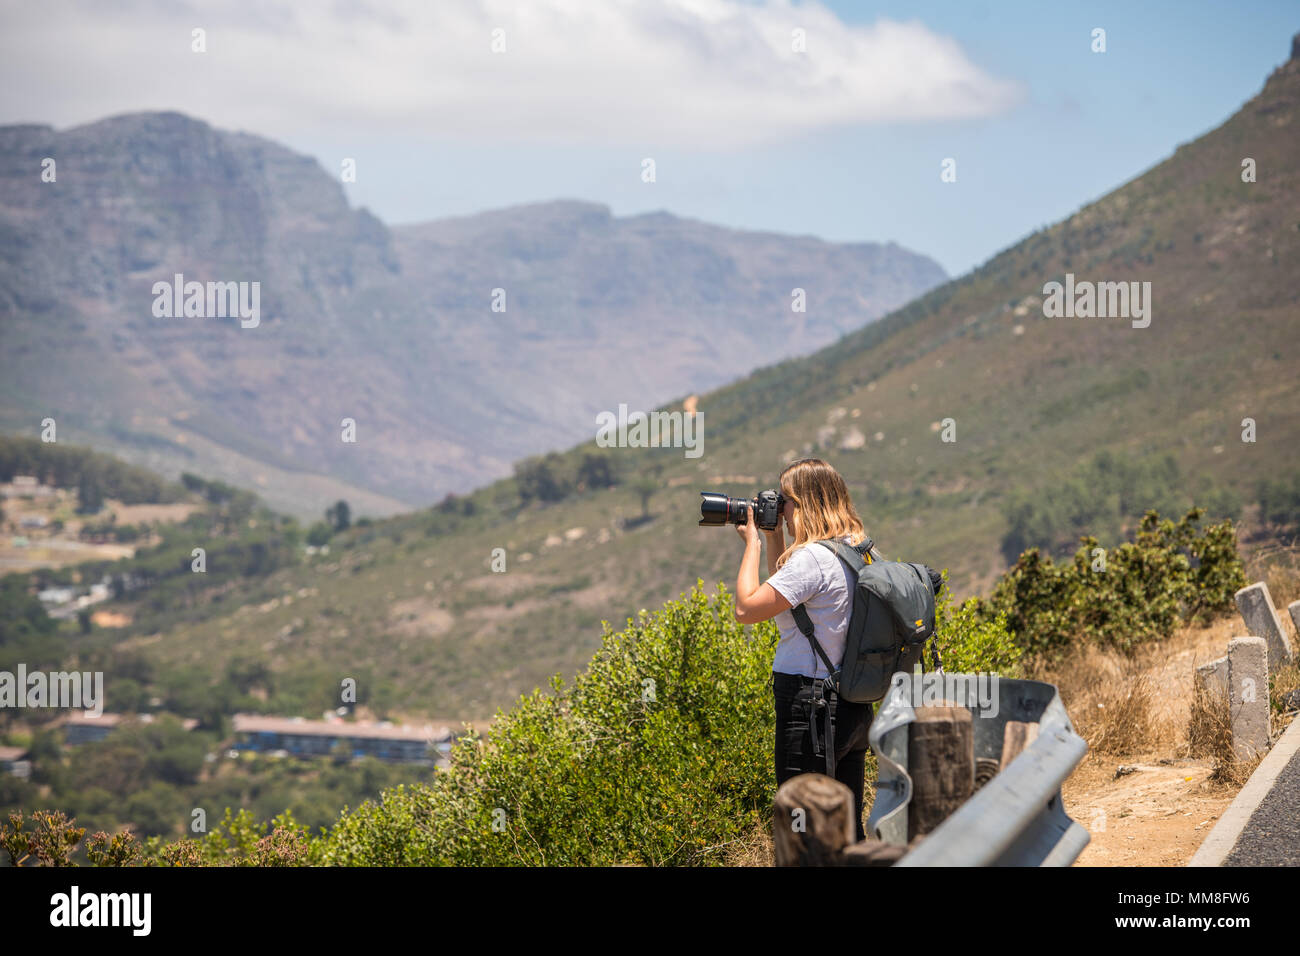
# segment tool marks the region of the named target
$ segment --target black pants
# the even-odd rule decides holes
[[[827,718],[834,723],[836,750],[836,779],[848,786],[853,795],[855,815],[856,839],[860,841],[866,837],[862,817],[865,765],[865,756],[869,748],[868,731],[873,715],[871,703],[857,704],[840,700],[834,695],[830,695],[827,707],[819,709],[816,721],[816,731],[821,754],[814,754],[811,727],[813,678],[774,672],[772,681],[776,719],[775,740],[775,767],[778,786],[793,777],[803,773],[826,773],[825,744]]]

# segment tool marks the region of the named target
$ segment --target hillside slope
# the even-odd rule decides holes
[[[821,452],[847,475],[868,528],[886,554],[949,568],[958,595],[982,590],[1005,565],[998,543],[1008,524],[1001,507],[1012,494],[1043,495],[1099,451],[1173,455],[1193,492],[1206,481],[1248,492],[1255,480],[1295,472],[1300,419],[1296,377],[1300,333],[1300,60],[1292,59],[1230,120],[1069,218],[1018,243],[974,271],[809,358],[779,363],[698,399],[704,422],[704,457],[688,460],[680,449],[611,448],[617,463],[655,481],[649,521],[626,521],[641,513],[641,498],[630,484],[520,509],[513,481],[498,482],[468,498],[473,514],[422,512],[357,531],[308,565],[284,570],[213,605],[205,620],[131,638],[164,661],[216,668],[235,654],[264,655],[285,682],[332,691],[341,676],[362,673],[387,711],[483,717],[559,672],[574,673],[598,645],[599,625],[659,604],[701,579],[733,581],[740,548],[733,530],[696,528],[701,487],[748,493],[769,485],[790,455]],[[1046,318],[1041,304],[1044,285],[1071,273],[1081,280],[1151,282],[1151,323],[1136,329],[1129,319]],[[937,422],[954,418],[957,441],[943,443]],[[1255,159],[1258,182],[1241,182],[1242,159]],[[490,570],[494,548],[506,549],[506,573]],[[1243,418],[1255,419],[1258,440],[1242,442]]]
[[[47,415],[59,421],[63,438],[113,451],[173,478],[184,469],[256,489],[278,510],[305,516],[344,496],[361,513],[381,515],[418,507],[509,473],[512,460],[593,436],[595,414],[621,404],[650,408],[677,394],[715,387],[766,362],[809,351],[887,313],[946,278],[934,261],[893,245],[850,244],[727,230],[662,214],[617,219],[604,206],[572,202],[546,203],[391,230],[366,211],[349,208],[340,182],[316,162],[261,137],[222,131],[177,113],[128,114],[60,132],[44,126],[0,127],[0,428],[28,435]],[[180,274],[188,281],[260,283],[260,316],[255,328],[233,318],[157,318],[153,286]],[[791,290],[807,288],[808,310],[791,323]],[[356,444],[339,440],[344,418],[356,420]],[[40,178],[46,157],[57,161],[53,182]],[[504,311],[493,311],[495,289],[503,290]]]

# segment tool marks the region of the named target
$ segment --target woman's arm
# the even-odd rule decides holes
[[[735,618],[742,623],[757,623],[771,618],[791,607],[788,601],[767,583],[759,584],[758,573],[761,540],[751,512],[746,525],[737,525],[737,531],[745,542],[745,549],[738,575],[735,597]],[[774,559],[771,550],[772,535],[769,535],[769,572]]]
[[[780,518],[774,531],[765,532],[767,543],[767,564],[769,577],[777,572],[776,561],[785,549],[785,540]]]

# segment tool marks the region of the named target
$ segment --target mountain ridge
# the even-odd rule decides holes
[[[255,134],[223,131],[178,112],[120,114],[63,131],[33,124],[0,128],[0,309],[8,358],[0,359],[0,427],[19,432],[50,415],[74,438],[173,476],[188,467],[257,490],[276,507],[305,517],[340,496],[379,516],[413,507],[509,473],[512,462],[591,434],[596,412],[623,402],[648,406],[718,384],[749,370],[766,354],[778,358],[808,350],[882,314],[946,277],[936,262],[895,245],[841,244],[712,226],[661,213],[615,218],[604,205],[565,199],[392,228],[348,201],[341,183],[312,159]],[[148,311],[152,284],[180,273],[191,279],[259,281],[262,317],[255,331],[193,320],[160,324]],[[343,418],[357,421],[358,449],[338,441]],[[808,312],[790,312],[794,287],[808,288]],[[40,182],[41,160],[50,155],[58,163],[55,182]],[[505,313],[491,311],[496,288],[505,290]],[[303,501],[305,480],[320,484]]]

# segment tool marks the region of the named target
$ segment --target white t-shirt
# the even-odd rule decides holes
[[[851,610],[848,572],[840,558],[825,545],[810,543],[793,552],[785,564],[766,581],[794,607],[803,603],[814,626],[814,636],[832,662],[838,667],[842,660]],[[824,662],[798,627],[791,611],[780,612],[774,619],[780,634],[773,665],[773,672],[818,677],[829,676]],[[849,544],[850,539],[847,535],[843,540]]]

